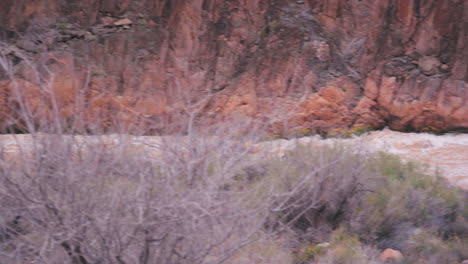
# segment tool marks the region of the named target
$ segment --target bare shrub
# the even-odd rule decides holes
[[[272,181],[276,181],[278,185],[278,201],[275,205],[273,210],[282,223],[293,228],[304,239],[319,242],[328,240],[329,233],[350,217],[361,202],[361,198],[369,191],[367,186],[371,176],[367,169],[366,154],[360,153],[358,149],[352,150],[348,147],[336,145],[337,146],[318,146],[312,147],[300,146],[285,155],[280,162],[274,161],[269,166],[270,170],[269,174]],[[283,164],[278,167],[274,164]]]
[[[30,142],[16,155],[4,152],[0,159],[0,185],[1,215],[8,219],[19,217],[28,226],[24,234],[12,230],[5,234],[4,242],[9,244],[0,254],[10,262],[22,263],[26,257],[45,263],[223,263],[244,246],[261,238],[265,222],[269,215],[274,189],[267,190],[261,185],[251,184],[238,177],[257,161],[248,158],[251,147],[245,143],[258,141],[262,135],[260,129],[239,138],[238,130],[246,131],[245,125],[251,129],[256,127],[242,120],[243,125],[221,127],[216,131],[195,126],[192,118],[183,137],[179,135],[160,137],[157,142],[149,143],[145,141],[136,144],[136,139],[127,135],[88,136],[66,135],[55,129],[56,134],[34,133],[29,137]],[[263,199],[252,199],[262,192]],[[27,248],[29,253],[25,254],[23,248]]]
[[[12,162],[3,162],[0,170],[2,206],[2,215],[9,218],[20,216],[28,226],[27,235],[10,236],[7,240],[16,239],[14,247],[1,253],[14,258],[23,253],[17,250],[28,247],[36,258],[46,263],[58,258],[57,263],[63,263],[67,254],[71,263],[221,263],[239,248],[251,241],[262,228],[264,219],[268,213],[268,205],[259,203],[252,207],[244,198],[243,192],[255,192],[254,188],[243,191],[238,188],[230,188],[235,171],[239,169],[233,147],[216,145],[217,150],[206,153],[209,147],[199,142],[192,142],[189,149],[183,149],[184,144],[173,145],[163,151],[160,158],[151,157],[143,152],[138,155],[127,155],[129,141],[117,138],[118,142],[108,142],[104,139],[97,142],[87,142],[76,137],[60,135],[37,135],[33,140],[30,152],[25,153]],[[212,145],[214,140],[205,141]],[[3,156],[2,161],[7,161],[7,157]]]
[[[1,157],[0,178],[1,214],[12,220],[19,216],[26,227],[22,232],[16,231],[4,240],[10,245],[0,253],[11,262],[16,259],[21,263],[26,257],[45,263],[224,263],[244,247],[267,236],[273,239],[285,231],[326,233],[349,216],[365,178],[363,173],[365,166],[349,152],[342,148],[319,148],[316,156],[301,147],[280,159],[261,157],[250,154],[252,147],[246,143],[259,137],[259,133],[239,139],[237,135],[229,137],[227,128],[220,131],[223,136],[207,136],[204,131],[195,129],[187,136],[163,136],[156,142],[137,145],[132,137],[123,135],[93,136],[56,135],[39,133],[31,135],[29,147],[23,149],[20,155],[13,157],[6,153]]]

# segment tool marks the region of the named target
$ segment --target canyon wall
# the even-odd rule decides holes
[[[34,77],[42,72],[53,73],[50,86],[59,99],[59,110],[65,115],[74,115],[78,106],[82,112],[91,112],[121,120],[145,119],[170,121],[174,115],[183,115],[191,105],[201,106],[200,116],[209,123],[236,115],[259,117],[277,114],[277,118],[287,119],[287,127],[277,127],[281,131],[325,132],[358,128],[375,129],[387,126],[399,131],[468,131],[468,2],[461,0],[313,0],[305,1],[271,0],[1,0],[0,5],[0,38],[4,43],[0,52],[11,61],[16,81],[9,80],[7,72],[0,70],[0,119],[3,126],[14,126],[17,122],[11,110],[17,106],[13,85],[20,87],[32,103],[39,104],[41,78]],[[31,62],[38,66],[32,71]]]

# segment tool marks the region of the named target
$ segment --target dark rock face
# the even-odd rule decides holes
[[[288,123],[291,130],[307,128],[314,132],[357,127],[379,128],[384,126],[403,131],[435,130],[439,131],[468,130],[468,2],[461,0],[322,0],[297,1],[275,0],[118,0],[66,0],[2,0],[0,4],[0,36],[10,45],[2,51],[15,59],[17,71],[30,95],[34,94],[35,84],[27,70],[21,70],[25,61],[15,55],[15,51],[24,53],[34,60],[48,66],[55,74],[53,87],[60,99],[62,112],[71,113],[76,104],[76,94],[84,94],[85,109],[100,109],[101,114],[128,120],[138,117],[153,118],[172,115],[188,101],[195,101],[212,96],[203,111],[204,118],[214,122],[236,113],[258,117],[281,107],[293,111]],[[0,109],[6,118],[11,107],[9,82],[0,80]]]

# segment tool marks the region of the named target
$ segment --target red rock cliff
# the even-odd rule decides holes
[[[19,53],[49,68],[55,73],[52,85],[60,100],[62,113],[71,113],[76,104],[77,94],[84,94],[85,109],[96,109],[121,119],[131,119],[136,117],[155,118],[172,115],[188,102],[210,97],[203,111],[203,118],[217,120],[236,112],[256,117],[283,107],[294,112],[288,123],[291,128],[305,128],[311,131],[328,131],[332,129],[359,126],[378,128],[385,126],[399,130],[429,130],[448,131],[468,129],[468,2],[461,0],[312,0],[307,1],[267,0],[30,0],[0,0],[0,35],[9,45],[2,45],[2,53],[11,58],[22,87],[34,98],[35,83]],[[5,74],[0,73],[2,124],[13,124],[11,110],[14,100]]]

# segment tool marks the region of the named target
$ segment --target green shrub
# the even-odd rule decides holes
[[[322,246],[320,245],[322,244],[312,243],[307,243],[301,247],[298,252],[295,259],[295,263],[307,263],[322,255],[326,252],[327,248]]]
[[[327,133],[327,137],[331,137],[348,138],[361,135],[372,130],[371,128],[365,125],[361,124],[355,124],[354,126],[348,129],[346,128],[337,128],[333,129],[328,132]]]
[[[64,30],[69,28],[70,26],[69,24],[65,23],[58,23],[57,25],[56,23],[56,28],[60,30]]]
[[[376,263],[380,263],[378,260],[378,251],[374,248],[364,245],[360,242],[359,237],[355,234],[350,233],[344,228],[340,227],[331,234],[330,246],[325,253],[318,257],[314,263],[323,264],[355,264]]]
[[[414,231],[408,242],[408,247],[404,250],[407,261],[413,263],[417,261],[420,263],[459,263],[467,257],[468,251],[468,240],[465,238],[462,239],[458,238],[453,238],[446,240],[443,239],[435,233],[429,230],[419,229]]]
[[[374,188],[372,193],[366,197],[360,209],[356,211],[356,217],[351,225],[355,227],[354,231],[360,233],[365,241],[372,243],[377,242],[380,247],[404,248],[415,228],[425,228],[433,230],[445,238],[456,235],[464,235],[468,234],[467,226],[463,227],[463,223],[466,223],[466,199],[462,190],[452,186],[437,176],[424,175],[422,166],[411,162],[406,163],[401,161],[397,156],[382,153],[372,160],[370,168],[377,176],[374,180]]]

